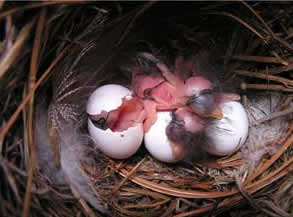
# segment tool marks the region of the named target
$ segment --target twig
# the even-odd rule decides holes
[[[93,211],[87,204],[85,200],[83,199],[78,191],[73,184],[69,183],[71,190],[74,195],[79,202],[82,206],[86,212],[90,217],[98,217]]]
[[[156,207],[161,206],[167,203],[172,199],[169,198],[161,201],[160,201],[153,203],[155,202],[148,204],[132,204],[123,206],[124,209],[135,209],[133,208],[139,209],[152,208]]]
[[[254,62],[269,63],[273,63],[282,64],[286,66],[289,64],[285,61],[279,58],[273,57],[257,56],[244,56],[240,55],[238,56],[233,56],[230,58],[238,60]]]
[[[3,18],[18,12],[26,10],[35,8],[44,7],[52,5],[62,4],[66,3],[67,4],[78,4],[85,3],[85,1],[81,0],[62,0],[58,1],[49,1],[37,3],[34,3],[20,7],[11,9],[7,11],[0,13],[0,21]]]
[[[142,14],[156,3],[156,0],[154,0],[149,2],[148,2],[142,6],[143,7],[139,9],[138,12],[136,12],[135,16],[132,18],[130,22],[127,26],[125,30],[121,36],[121,37],[118,43],[119,44],[123,41],[127,34],[129,33],[135,22]]]
[[[13,170],[15,172],[24,177],[27,177],[27,175],[25,171],[23,170],[22,170],[13,164],[8,161],[7,159],[3,158],[0,160],[0,164],[5,164],[5,166],[9,167],[9,169]]]
[[[161,217],[165,217],[172,216],[172,212],[176,209],[177,201],[175,200],[173,200],[170,204],[166,211],[161,215]]]
[[[218,198],[232,195],[237,193],[237,190],[235,189],[228,191],[219,192],[213,191],[209,192],[203,191],[199,191],[187,189],[180,189],[163,185],[158,184],[144,179],[137,176],[133,176],[129,178],[132,182],[133,182],[141,186],[152,190],[161,193],[172,196],[187,198],[206,198],[204,199],[211,198]],[[125,169],[121,169],[119,172],[122,176],[126,176],[129,172]]]
[[[241,0],[241,3],[247,7],[257,18],[265,27],[269,33],[270,33],[273,37],[274,33],[268,25],[258,13],[248,4],[244,1]]]
[[[255,34],[265,42],[266,42],[265,37],[263,36],[258,32],[257,31],[257,30],[252,27],[247,23],[238,17],[237,17],[234,15],[230,13],[224,12],[220,12],[222,13],[209,13],[211,14],[218,15],[222,15],[230,17],[234,19],[241,24],[247,28]]]
[[[147,195],[154,198],[158,198],[164,200],[168,199],[170,198],[162,194],[152,191],[150,191],[142,189],[133,188],[127,187],[123,187],[122,190],[125,191],[133,193]]]
[[[281,85],[265,84],[249,84],[242,82],[244,83],[242,83],[240,88],[244,90],[248,89],[263,90],[277,91],[288,92],[293,92],[293,88],[285,88],[285,87]]]
[[[17,183],[14,177],[9,170],[7,166],[5,161],[1,160],[0,161],[0,166],[2,166],[4,173],[5,174],[8,181],[11,187],[13,192],[14,192],[17,202],[20,204],[22,203],[21,196],[20,198],[19,192],[17,187]]]
[[[287,115],[291,113],[293,113],[293,108],[289,108],[281,111],[275,112],[266,117],[259,119],[255,121],[254,125],[258,125],[263,123],[264,122],[272,120],[279,117]]]
[[[2,146],[4,139],[7,133],[14,123],[26,104],[27,104],[32,96],[36,90],[48,76],[52,70],[59,61],[64,55],[66,51],[67,51],[69,47],[65,48],[64,48],[54,60],[48,68],[42,75],[30,92],[27,95],[23,101],[18,107],[11,117],[10,118],[6,125],[0,132],[0,151],[1,153],[3,148]]]
[[[277,52],[273,50],[273,51],[270,52],[275,56],[275,57],[278,61],[279,60],[280,63],[286,66],[290,65],[289,64],[287,61],[283,60]]]
[[[275,217],[292,217],[292,215],[287,212],[280,207],[276,205],[276,204],[271,201],[265,200],[261,200],[259,199],[255,201],[262,206],[261,207],[267,206],[268,207],[267,209],[263,208],[261,209],[262,211],[270,216]],[[271,210],[273,211],[270,211]]]
[[[293,141],[293,135],[291,135],[286,141],[282,147],[267,161],[265,163],[262,167],[257,169],[251,176],[247,178],[246,183],[250,183],[251,182],[257,177],[262,174],[263,174],[263,172],[267,170],[283,153],[287,150],[292,143]],[[281,167],[278,168],[281,169]],[[293,158],[292,159],[293,161]]]
[[[258,13],[248,4],[244,1],[241,1],[243,5],[244,4],[263,24],[267,30],[271,35],[271,37],[287,48],[288,50],[293,51],[293,46],[291,46],[288,42],[284,40],[279,38],[271,29],[268,25]]]
[[[35,170],[36,158],[34,139],[33,130],[33,114],[34,96],[34,92],[33,92],[27,106],[28,107],[27,112],[28,113],[27,126],[27,137],[28,143],[30,150],[31,156],[30,154],[30,159],[26,189],[22,217],[26,217],[29,215],[29,211],[31,194],[31,190],[34,171]],[[46,11],[46,9],[42,9],[38,22],[36,30],[34,44],[31,61],[29,81],[29,91],[31,91],[35,85],[37,71],[38,69],[38,63],[41,38],[45,21]]]
[[[260,210],[260,207],[258,207],[248,193],[245,189],[242,183],[241,182],[239,175],[236,172],[234,175],[235,181],[239,190],[239,191],[243,197],[247,200],[252,207],[257,210]]]
[[[3,1],[0,1],[0,11],[1,11],[5,2],[5,0],[1,0]]]
[[[115,194],[128,179],[135,173],[145,160],[145,158],[142,159],[142,160],[135,165],[135,167],[133,167],[131,171],[125,176],[123,180],[119,183],[118,184],[117,186],[113,188],[112,193]]]
[[[272,182],[276,181],[281,178],[288,174],[293,168],[292,164],[293,162],[293,157],[292,159],[285,163],[279,168],[271,173],[261,180],[257,181],[257,185],[253,184],[252,184],[250,188],[248,186],[246,187],[247,191],[251,194],[262,188],[267,185],[272,183]],[[204,207],[201,207],[201,208],[189,211],[173,216],[174,217],[182,217],[193,216],[204,213],[212,209],[214,204],[210,203],[212,204],[208,204]],[[225,207],[231,206],[237,203],[242,199],[241,195],[238,194],[234,196],[223,201],[219,203],[218,208],[219,209]],[[271,180],[273,176],[274,180]]]
[[[258,78],[266,80],[273,81],[281,83],[285,86],[287,87],[292,86],[293,88],[293,81],[288,79],[277,76],[267,74],[263,73],[253,72],[241,70],[235,70],[235,73],[239,75],[250,77]]]
[[[4,57],[1,61],[0,64],[0,78],[3,77],[11,65],[18,55],[25,41],[28,37],[31,29],[35,21],[35,19],[32,19],[34,20],[24,26],[20,32],[17,39],[16,40],[13,45],[9,50],[7,54],[1,54],[5,56]]]

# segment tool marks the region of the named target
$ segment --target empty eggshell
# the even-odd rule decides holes
[[[97,147],[100,150],[106,155],[116,159],[125,159],[131,156],[136,153],[140,146],[142,142],[143,138],[143,128],[142,124],[138,124],[138,125],[127,129],[127,130],[120,132],[114,132],[110,129],[104,130],[98,128],[94,125],[90,119],[88,121],[88,126],[89,132]]]
[[[183,151],[181,147],[178,147],[169,140],[166,134],[166,129],[168,125],[171,121],[172,119],[171,112],[158,112],[157,114],[157,118],[156,122],[152,125],[148,132],[145,133],[144,140],[145,146],[147,150],[148,150],[153,157],[163,162],[170,163],[176,162],[182,159],[184,155],[184,149]]]
[[[233,102],[222,103],[221,107],[223,114],[223,118],[220,120],[214,120],[208,124],[207,128],[205,129],[205,133],[207,137],[207,141],[202,148],[209,153],[218,156],[224,156],[229,155],[235,152],[243,145],[247,138],[248,134],[249,123],[246,112],[242,105],[238,102],[232,101]]]
[[[143,138],[143,126],[140,122],[131,127],[123,131],[119,132],[114,132],[110,129],[103,130],[95,126],[90,118],[88,118],[88,130],[91,137],[95,143],[98,149],[110,157],[117,159],[124,159],[129,157],[136,153],[140,146],[142,142]],[[89,98],[87,106],[87,113],[91,115],[97,115],[104,111],[109,112],[116,109],[122,105],[122,100],[125,96],[131,98],[131,91],[123,86],[114,84],[100,86]]]
[[[86,109],[88,114],[92,115],[96,115],[101,113],[103,110],[107,112],[111,111],[117,108],[122,104],[122,100],[124,97],[131,96],[132,92],[127,88],[120,85],[114,84],[107,84],[109,85],[104,85],[96,89],[91,95],[88,100],[87,107]]]

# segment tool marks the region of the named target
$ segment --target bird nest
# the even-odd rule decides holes
[[[182,3],[148,2],[143,3],[127,2],[99,2],[87,4],[82,1],[47,2],[15,4],[10,2],[0,3],[0,18],[2,30],[0,53],[1,124],[0,141],[0,190],[0,210],[2,216],[174,216],[221,216],[223,212],[228,216],[293,216],[292,206],[293,192],[291,171],[293,167],[292,143],[293,139],[291,122],[293,82],[291,78],[293,46],[292,3],[248,2],[189,2]],[[161,59],[172,68],[177,56],[195,56],[200,70],[211,72],[217,77],[222,90],[239,93],[250,122],[249,137],[241,149],[232,155],[220,158],[207,155],[184,160],[174,164],[162,163],[153,158],[143,147],[131,158],[123,160],[113,160],[96,149],[87,132],[86,102],[90,93],[100,85],[111,83],[129,85],[131,78],[130,69],[139,52],[149,52]]]

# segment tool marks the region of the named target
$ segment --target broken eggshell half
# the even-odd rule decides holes
[[[105,154],[110,157],[117,159],[125,159],[135,154],[141,145],[143,138],[144,133],[143,130],[143,123],[135,123],[131,126],[121,131],[114,131],[110,128],[106,129],[102,129],[95,125],[91,118],[88,118],[88,130],[91,137],[95,143],[97,148]],[[88,99],[87,108],[87,112],[89,116],[99,115],[103,112],[110,112],[114,110],[119,108],[123,104],[123,100],[132,100],[132,92],[127,88],[120,85],[114,84],[109,84],[100,87],[96,89]]]
[[[232,101],[221,104],[221,109],[223,114],[223,118],[219,120],[214,120],[210,122],[205,130],[205,134],[207,139],[207,141],[203,143],[202,149],[209,153],[213,155],[220,156],[224,156],[232,154],[238,150],[245,142],[247,138],[248,134],[249,124],[247,115],[245,110],[241,103],[235,101]]]

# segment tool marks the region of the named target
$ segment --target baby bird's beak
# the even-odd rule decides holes
[[[215,94],[216,100],[216,104],[213,110],[209,113],[208,113],[206,117],[209,118],[213,119],[220,120],[223,118],[223,113],[221,107],[222,104],[225,103],[233,101],[238,101],[240,100],[240,96],[238,94],[230,93],[217,93],[219,94]]]
[[[241,97],[237,94],[223,93],[217,93],[210,89],[206,89],[193,96],[191,97],[190,97],[186,104],[191,110],[198,115],[203,118],[207,118],[219,120],[223,118],[223,114],[221,109],[221,105],[224,103],[232,101],[238,101]]]
[[[223,118],[223,114],[221,108],[217,107],[210,112],[204,115],[204,117],[211,119],[221,120]]]

